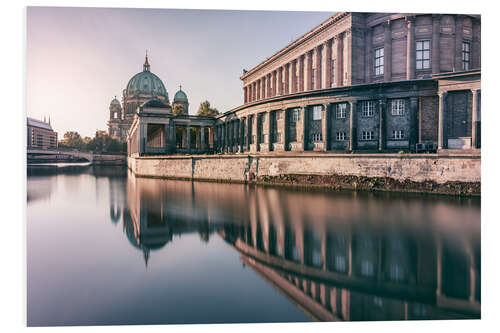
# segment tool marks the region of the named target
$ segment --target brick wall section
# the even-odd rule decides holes
[[[450,181],[471,182],[480,182],[481,156],[467,155],[454,155],[442,156],[426,154],[412,155],[386,154],[360,154],[355,156],[348,154],[286,154],[278,155],[207,156],[201,157],[178,156],[162,157],[128,157],[128,166],[137,176],[172,178],[207,179],[222,181],[254,181],[256,177],[292,174],[319,175],[347,175],[371,177],[388,177],[401,181],[408,180],[419,182],[430,180],[440,184]]]

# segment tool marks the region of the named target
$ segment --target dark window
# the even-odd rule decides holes
[[[462,70],[469,70],[470,64],[470,43],[468,42],[463,42],[462,45]]]

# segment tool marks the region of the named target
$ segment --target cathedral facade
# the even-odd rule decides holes
[[[172,107],[170,104],[168,93],[161,79],[156,75],[150,71],[150,66],[147,54],[146,55],[142,71],[136,74],[131,78],[123,91],[121,104],[116,97],[112,100],[109,106],[109,119],[107,123],[108,131],[109,135],[122,141],[126,140],[128,131],[133,121],[135,115],[139,106],[152,99],[159,100],[169,108],[173,107],[178,104],[182,107],[184,113],[187,114],[189,105],[186,93],[180,89],[175,95]]]

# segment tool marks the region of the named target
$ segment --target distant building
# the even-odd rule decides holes
[[[28,117],[27,120],[27,148],[46,149],[57,149],[58,145],[58,141],[57,134],[51,127],[50,120],[47,122]]]
[[[143,71],[136,74],[130,79],[126,87],[123,91],[122,103],[115,97],[111,102],[109,108],[108,134],[123,141],[127,138],[127,134],[132,124],[136,112],[141,105],[152,99],[159,100],[170,108],[170,103],[168,93],[161,79],[156,75],[150,71],[150,66],[147,53],[143,67]],[[173,107],[177,104],[181,105],[185,114],[188,114],[188,101],[187,96],[184,91],[180,90],[174,96]]]

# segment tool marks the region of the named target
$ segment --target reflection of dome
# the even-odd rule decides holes
[[[131,95],[138,94],[146,94],[160,96],[168,97],[168,95],[164,85],[160,78],[151,72],[150,71],[150,66],[146,55],[146,58],[143,71],[133,76],[128,83],[126,89],[127,94]]]
[[[180,88],[179,91],[177,91],[174,97],[173,103],[180,102],[186,102],[188,101],[187,96],[184,91],[183,92]]]

